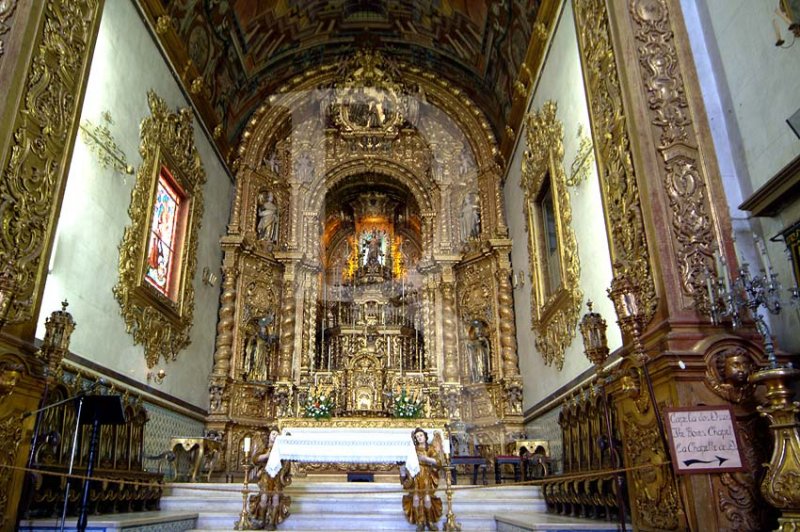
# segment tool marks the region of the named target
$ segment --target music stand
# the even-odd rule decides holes
[[[76,438],[73,444],[73,456],[71,457],[70,474],[72,473],[72,464],[77,441],[78,427],[81,425],[92,424],[87,467],[83,488],[83,494],[76,527],[78,532],[85,532],[87,524],[87,516],[90,481],[93,471],[99,437],[100,425],[117,425],[126,423],[120,395],[87,395],[76,398]],[[68,481],[65,494],[64,515],[62,515],[62,531],[67,506],[70,481]]]

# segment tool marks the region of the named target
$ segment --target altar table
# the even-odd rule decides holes
[[[403,463],[412,477],[417,475],[420,470],[419,462],[411,436],[412,429],[402,428],[357,428],[305,427],[285,427],[282,434],[275,441],[266,466],[267,473],[273,477],[279,473],[282,460],[305,462],[338,463]],[[432,442],[434,432],[442,429],[424,428]],[[444,452],[449,452],[449,441],[443,433]]]
[[[207,481],[209,480],[213,471],[215,461],[222,449],[222,443],[218,440],[206,437],[177,437],[170,440],[170,450],[174,451],[181,447],[187,453],[193,454],[193,465],[188,480],[195,483],[199,474],[204,464],[208,471]]]

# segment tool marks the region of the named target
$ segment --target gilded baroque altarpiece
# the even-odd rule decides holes
[[[243,134],[236,161],[237,189],[227,235],[223,237],[223,279],[207,428],[222,434],[227,445],[227,470],[236,470],[237,450],[244,437],[282,420],[304,416],[306,403],[325,393],[335,399],[334,416],[390,426],[398,420],[395,403],[403,393],[419,404],[418,416],[468,422],[477,442],[498,452],[521,432],[522,396],[516,349],[509,260],[510,244],[502,212],[501,167],[496,161],[497,148],[487,120],[456,87],[417,68],[393,62],[372,51],[360,51],[341,68],[326,66],[307,71],[275,94],[254,114]]]

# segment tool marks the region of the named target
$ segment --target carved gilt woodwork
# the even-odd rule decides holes
[[[119,282],[114,288],[114,294],[120,305],[127,331],[133,335],[134,342],[143,345],[148,368],[154,367],[162,356],[166,360],[175,359],[178,353],[190,343],[189,333],[193,322],[194,304],[194,278],[197,260],[198,235],[203,212],[203,190],[205,174],[195,145],[191,111],[188,107],[173,113],[167,106],[166,102],[153,92],[149,90],[148,99],[151,115],[142,121],[140,152],[142,158],[128,211],[132,222],[126,229],[120,246],[119,271]],[[185,195],[183,206],[187,211],[179,261],[173,274],[178,276],[178,282],[174,291],[174,299],[164,296],[145,282],[147,253],[156,187],[162,166],[168,169]]]
[[[713,269],[711,257],[715,248],[714,225],[710,212],[706,171],[700,158],[695,124],[688,105],[687,90],[682,71],[682,62],[678,56],[669,8],[664,0],[632,0],[628,3],[635,37],[639,44],[632,48],[637,52],[643,87],[647,92],[650,124],[657,138],[656,149],[660,156],[662,180],[669,208],[676,266],[679,272],[681,290],[688,297],[684,304],[686,308],[699,304],[698,311],[708,306],[705,289],[705,271]]]
[[[214,369],[209,388],[211,408],[208,425],[237,435],[242,429],[299,414],[312,385],[329,386],[339,414],[360,412],[359,423],[390,414],[383,393],[400,387],[422,396],[424,418],[445,414],[455,419],[480,413],[487,425],[502,419],[511,424],[521,423],[522,398],[516,349],[507,230],[502,209],[502,170],[495,160],[497,151],[491,129],[479,109],[451,84],[422,71],[371,52],[362,52],[342,63],[311,69],[287,83],[255,112],[244,129],[235,164],[237,184],[227,235],[220,241],[225,255]],[[392,274],[386,290],[404,292],[413,278],[413,287],[401,297],[366,296],[358,291],[370,285],[349,284],[342,295],[342,272],[362,267],[351,233],[361,227],[354,203],[357,187],[375,188],[405,208],[389,209],[395,235],[405,242],[402,268],[412,273],[408,279]],[[253,338],[253,317],[269,305],[254,299],[269,290],[276,295],[276,325],[275,366],[270,366],[261,382],[244,378],[248,338]],[[481,318],[489,332],[491,382],[485,382],[476,404],[466,401],[461,324],[468,319]],[[259,196],[271,192],[281,221],[275,245],[262,245],[257,232]],[[465,199],[476,202],[480,220],[464,244]],[[464,285],[456,269],[480,263]],[[390,312],[373,313],[370,306],[379,300]],[[400,309],[408,313],[407,322],[392,322]],[[235,468],[235,451],[228,450],[227,463]],[[398,250],[391,246],[383,257],[394,257]]]
[[[639,189],[633,165],[630,136],[630,126],[624,109],[616,55],[612,45],[608,12],[605,0],[574,0],[573,2],[580,54],[591,120],[592,130],[611,254],[614,276],[631,276],[641,288],[646,321],[652,319],[658,302],[654,278],[650,263]]]
[[[25,75],[26,80],[18,98],[21,103],[11,119],[13,133],[0,183],[0,255],[14,259],[18,272],[18,289],[8,314],[9,323],[20,323],[34,319],[47,271],[47,255],[54,231],[53,219],[60,206],[60,196],[72,151],[83,95],[83,88],[89,65],[103,2],[98,0],[50,0],[44,5],[40,25],[32,31],[32,58]]]
[[[623,420],[624,430],[622,439],[625,450],[626,467],[634,467],[649,464],[663,464],[638,469],[628,472],[632,510],[635,522],[642,528],[662,530],[676,530],[684,524],[676,490],[674,478],[668,457],[659,436],[655,421],[648,423],[638,420],[633,415],[627,415]]]
[[[580,263],[575,235],[571,226],[572,211],[563,164],[563,127],[557,116],[557,103],[548,100],[540,110],[535,110],[526,116],[525,121],[527,142],[522,164],[521,187],[525,195],[525,210],[528,232],[528,249],[531,277],[531,299],[532,327],[535,333],[535,344],[546,364],[554,364],[559,370],[563,367],[564,352],[575,336],[583,294],[580,288]],[[543,194],[551,194],[558,259],[559,285],[548,288],[544,258],[546,252],[543,248],[548,237],[536,205]]]

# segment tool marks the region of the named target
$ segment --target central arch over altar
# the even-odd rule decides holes
[[[334,398],[334,417],[388,423],[402,413],[394,408],[394,399],[404,395],[420,402],[419,417],[449,420],[457,432],[497,452],[522,433],[521,390],[514,331],[509,251],[511,246],[503,216],[496,142],[485,118],[459,90],[434,76],[392,61],[371,50],[361,50],[345,64],[310,70],[270,97],[247,123],[238,151],[236,195],[227,234],[222,239],[224,276],[213,371],[210,384],[211,406],[207,426],[226,438],[228,470],[235,466],[243,438],[267,426],[304,416],[307,402],[322,395]],[[263,357],[265,368],[249,367]],[[246,351],[259,346],[258,358]]]

